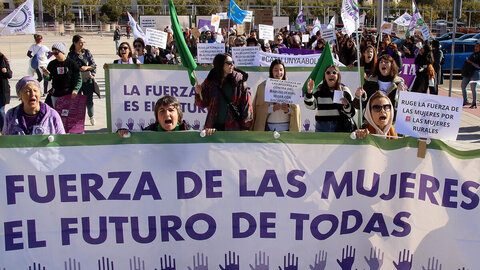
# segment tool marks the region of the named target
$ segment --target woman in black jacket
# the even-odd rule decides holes
[[[420,50],[415,60],[415,64],[418,69],[416,73],[416,78],[411,90],[414,92],[427,93],[429,82],[428,66],[433,65],[434,61],[431,47],[429,44],[425,44]]]
[[[10,87],[9,82],[8,80],[12,78],[13,73],[11,69],[10,70],[9,62],[7,58],[4,54],[0,52],[0,88],[1,86],[0,93],[0,127],[3,127],[4,123],[5,115],[5,105],[10,103]]]

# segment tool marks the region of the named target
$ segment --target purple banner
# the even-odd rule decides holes
[[[87,96],[83,95],[78,95],[73,100],[70,94],[65,96],[59,97],[55,103],[55,110],[60,114],[66,133],[84,133],[84,128],[85,116],[86,108]]]
[[[279,54],[298,55],[303,55],[316,54],[320,54],[323,52],[321,51],[315,51],[308,49],[290,48],[279,48]]]
[[[202,27],[206,25],[211,31],[215,31],[215,27],[213,26],[211,26],[211,22],[210,20],[200,19],[198,21],[198,27],[197,25],[198,30],[202,32],[201,29]]]
[[[414,63],[415,59],[413,58],[402,58],[402,67],[399,67],[399,76],[403,78],[405,82],[405,83],[411,90],[411,87],[413,83],[416,76],[416,72],[417,68],[415,64]]]

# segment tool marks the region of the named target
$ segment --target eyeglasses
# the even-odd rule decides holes
[[[324,74],[328,75],[332,75],[330,74],[337,75],[337,72],[335,71],[329,72],[331,71],[326,71],[326,73]]]
[[[234,62],[232,61],[225,61],[225,65],[226,64],[230,66],[234,64]]]
[[[127,50],[129,48],[127,47],[119,47],[119,50]]]
[[[384,112],[388,112],[392,110],[391,109],[392,105],[390,104],[386,104],[384,105],[374,105],[372,106],[372,110],[375,112],[381,112],[382,110],[382,109],[386,111]]]
[[[135,46],[134,44],[134,48],[140,48],[144,47],[140,44],[136,44]]]

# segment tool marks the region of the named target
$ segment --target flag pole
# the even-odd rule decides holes
[[[356,34],[357,56],[357,60],[358,74],[360,81],[360,87],[362,87],[362,79],[363,77],[361,73],[360,64],[360,52],[359,37],[359,33],[357,30]],[[360,129],[363,125],[363,121],[362,98],[363,95],[360,96],[359,105],[359,111],[360,111],[358,119],[359,127]]]

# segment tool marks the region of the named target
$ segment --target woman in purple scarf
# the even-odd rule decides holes
[[[41,92],[39,82],[32,77],[23,77],[16,85],[16,92],[22,103],[8,111],[6,117],[2,132],[3,135],[38,135],[61,134],[66,134],[59,114],[53,109],[46,104],[40,101]]]

